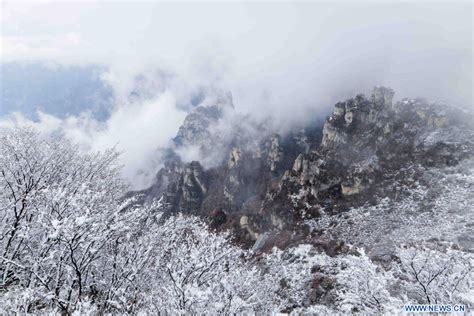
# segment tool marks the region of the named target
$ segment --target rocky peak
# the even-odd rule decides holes
[[[233,147],[230,153],[228,163],[228,168],[231,169],[232,169],[237,166],[239,162],[241,159],[242,152],[241,152],[240,148],[236,147]]]
[[[187,213],[194,212],[199,209],[201,204],[208,189],[208,181],[207,176],[199,162],[195,161],[184,165],[182,171],[175,180],[176,181],[170,183],[164,195],[164,202],[171,208],[170,210],[174,212],[179,211]]]
[[[206,147],[212,135],[209,129],[220,120],[224,116],[226,111],[232,111],[234,108],[231,94],[228,93],[223,95],[218,95],[211,98],[206,98],[188,114],[179,129],[177,135],[174,139],[174,143],[179,147],[194,146],[202,146]]]
[[[326,120],[323,129],[323,138],[320,146],[307,154],[300,154],[295,160],[292,169],[285,172],[276,190],[267,196],[262,206],[268,214],[268,222],[277,223],[276,228],[291,227],[303,219],[325,212],[329,214],[339,213],[362,203],[376,203],[377,199],[399,196],[395,182],[407,183],[408,178],[413,184],[423,168],[438,165],[451,165],[474,154],[473,129],[455,119],[456,111],[444,109],[440,110],[439,106],[422,100],[405,100],[394,105],[392,101],[394,94],[390,88],[376,87],[370,98],[360,95],[336,104],[333,114]]]
[[[336,104],[334,112],[327,120],[324,126],[323,131],[322,148],[330,149],[351,141],[353,137],[361,134],[365,132],[369,132],[373,135],[379,134],[379,129],[388,128],[389,115],[392,115],[392,101],[394,94],[393,90],[383,87],[375,87],[369,100],[363,95],[358,95],[354,98]]]
[[[278,164],[282,159],[284,154],[280,145],[280,137],[278,134],[274,133],[270,138],[269,142],[265,145],[267,145],[267,161],[269,165],[271,171],[275,171],[277,168]]]
[[[171,155],[163,169],[158,172],[157,182],[147,194],[164,197],[171,212],[189,212],[209,218],[214,229],[232,229],[238,241],[250,246],[257,239],[259,243],[258,249],[264,249],[261,243],[278,242],[296,242],[304,237],[303,221],[324,216],[336,216],[351,208],[366,204],[375,204],[387,197],[395,199],[403,196],[400,188],[417,182],[426,168],[456,164],[463,159],[474,156],[474,134],[472,126],[468,127],[458,111],[419,99],[402,101],[393,104],[394,93],[390,88],[376,87],[369,98],[361,94],[336,104],[333,112],[324,123],[297,129],[283,135],[269,131],[254,121],[244,120],[234,120],[228,130],[235,134],[230,137],[223,137],[213,129],[230,107],[232,99],[224,98],[211,104],[204,103],[191,111],[179,131],[175,141],[177,150],[191,146],[198,146],[205,157],[216,151],[222,156],[216,165],[204,169],[200,162],[183,163],[178,155]]]
[[[395,93],[392,89],[386,87],[380,86],[378,86],[374,88],[371,96],[371,100],[374,104],[380,108],[391,109],[392,105],[392,101]]]

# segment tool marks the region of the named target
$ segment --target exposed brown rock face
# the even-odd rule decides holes
[[[232,228],[241,242],[251,245],[257,239],[261,241],[264,232],[266,242],[279,240],[282,246],[310,237],[301,225],[304,219],[319,217],[322,213],[339,214],[352,207],[374,203],[383,197],[398,198],[400,194],[398,182],[407,185],[416,182],[421,169],[436,166],[453,165],[474,154],[472,119],[455,109],[421,100],[405,100],[393,104],[394,93],[390,88],[376,87],[369,98],[361,95],[336,104],[334,111],[323,124],[307,127],[282,135],[258,126],[251,131],[238,125],[234,136],[226,140],[212,133],[213,126],[222,118],[226,101],[222,101],[218,106],[204,106],[195,108],[186,119],[177,136],[175,150],[188,146],[198,146],[203,152],[215,150],[221,151],[222,160],[210,168],[203,168],[199,162],[183,163],[177,155],[171,155],[157,175],[157,182],[144,193],[151,197],[162,197],[168,206],[168,212],[187,212],[207,217],[217,229]],[[282,243],[279,233],[289,237]],[[262,132],[255,136],[255,131]]]
[[[271,217],[277,217],[289,227],[293,226],[298,220],[308,217],[308,208],[316,207],[331,213],[339,213],[350,207],[360,205],[383,197],[396,195],[395,189],[386,183],[400,181],[416,181],[416,167],[454,164],[462,159],[473,155],[474,147],[469,132],[470,127],[454,109],[450,112],[439,105],[431,104],[421,100],[406,100],[392,105],[393,91],[383,87],[377,87],[369,99],[361,95],[343,102],[336,104],[334,113],[327,119],[323,129],[323,138],[320,146],[306,155],[299,155],[292,168],[283,175],[278,189],[264,201],[264,209],[273,213]],[[415,167],[412,175],[406,178],[402,170],[408,166]]]

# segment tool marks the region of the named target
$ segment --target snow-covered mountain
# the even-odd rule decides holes
[[[163,150],[164,164],[151,187],[141,192],[127,192],[127,186],[120,177],[119,154],[113,149],[100,153],[86,154],[61,135],[47,136],[27,127],[0,129],[0,268],[0,313],[106,313],[135,314],[178,313],[339,314],[343,313],[402,314],[410,304],[450,304],[469,309],[473,307],[473,276],[474,134],[472,114],[450,106],[419,100],[393,101],[394,91],[378,86],[369,98],[361,95],[336,104],[334,111],[324,122],[316,120],[285,130],[268,120],[258,120],[235,113],[231,94],[203,98],[189,113],[170,147]]]
[[[441,219],[449,212],[468,214],[473,213],[452,202],[452,194],[440,194],[438,187],[442,182],[445,190],[466,185],[467,191],[456,192],[460,196],[458,203],[472,197],[469,181],[461,177],[462,172],[469,172],[474,152],[473,115],[461,109],[420,99],[407,99],[394,103],[392,89],[377,86],[369,97],[361,95],[336,104],[333,112],[324,123],[316,121],[281,134],[267,122],[249,120],[234,113],[231,96],[223,97],[213,102],[199,105],[190,112],[180,129],[163,167],[158,173],[154,185],[144,192],[147,200],[163,198],[166,205],[166,212],[172,214],[180,212],[202,216],[214,227],[220,230],[231,229],[239,243],[262,250],[277,245],[284,248],[292,244],[307,242],[320,246],[329,252],[343,251],[340,242],[361,244],[370,248],[379,245],[373,239],[378,227],[384,227],[384,235],[407,230],[406,234],[423,238],[445,238],[434,234],[423,235],[419,225],[441,227],[451,225]],[[458,242],[472,252],[474,246],[469,237],[473,229],[467,223],[457,228],[458,234],[450,234],[449,241]],[[364,240],[351,235],[355,228],[362,234],[373,236]],[[377,218],[381,222],[377,225],[367,225],[367,220]],[[375,215],[361,216],[371,210]],[[382,216],[390,219],[390,223],[384,223]],[[446,176],[457,171],[459,176]],[[385,243],[379,231],[380,242]]]

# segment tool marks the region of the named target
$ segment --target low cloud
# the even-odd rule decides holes
[[[62,119],[40,112],[39,121],[30,123],[44,131],[62,129],[66,135],[86,148],[95,150],[116,145],[123,151],[124,174],[140,187],[149,182],[159,163],[159,148],[166,146],[175,135],[187,112],[208,90],[231,91],[237,112],[259,120],[271,115],[274,126],[290,126],[295,122],[307,121],[326,115],[335,102],[361,92],[369,92],[374,85],[385,85],[394,88],[397,98],[422,96],[430,99],[472,108],[472,2],[375,2],[238,3],[219,4],[132,2],[43,3],[37,5],[13,2],[2,4],[2,61],[37,61],[79,65],[99,64],[108,68],[101,78],[113,87],[117,103],[111,111],[110,118],[103,122],[85,113]],[[28,120],[19,113],[2,119],[2,124],[25,124]],[[197,155],[194,150],[182,154],[190,159]]]
[[[166,92],[154,98],[146,101],[119,105],[107,121],[102,122],[87,114],[61,119],[43,112],[38,112],[38,121],[31,121],[20,113],[14,113],[7,117],[0,119],[0,127],[31,126],[40,132],[46,134],[60,133],[86,151],[98,151],[108,148],[115,147],[122,153],[120,162],[124,165],[123,176],[136,189],[146,187],[150,184],[160,163],[160,149],[168,146],[170,140],[176,133],[185,116],[185,112],[177,109],[175,99],[172,94]]]

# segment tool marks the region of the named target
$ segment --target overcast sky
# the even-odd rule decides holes
[[[150,65],[166,68],[197,80],[224,80],[237,97],[253,103],[256,97],[284,98],[284,102],[298,102],[311,103],[312,93],[321,90],[328,95],[376,84],[387,84],[399,89],[399,94],[411,96],[418,95],[461,102],[471,101],[472,77],[472,2],[368,2],[353,2],[258,3],[206,3],[98,2],[56,2],[24,3],[20,1],[2,2],[2,61],[33,59],[47,59],[64,63],[97,63],[110,65],[125,75]]]
[[[395,89],[397,98],[421,96],[462,106],[472,106],[472,2],[447,1],[434,3],[424,1],[394,2],[388,1],[368,2],[348,1],[344,2],[260,3],[209,3],[109,2],[36,2],[2,1],[1,26],[2,62],[21,61],[47,61],[67,65],[97,64],[107,66],[109,70],[103,77],[113,87],[118,99],[116,120],[129,118],[128,125],[141,125],[123,111],[125,106],[148,117],[153,112],[152,130],[139,132],[160,135],[146,143],[155,142],[162,145],[174,133],[184,115],[172,105],[199,86],[211,86],[232,92],[236,109],[259,115],[273,114],[279,118],[306,117],[322,109],[329,110],[333,102],[360,92],[369,92],[373,85],[388,85]],[[155,101],[133,106],[121,104],[120,97],[129,94],[135,76],[154,69],[173,74],[174,80]],[[109,132],[115,128],[108,126],[107,145],[115,141],[126,143],[129,138]],[[163,130],[156,130],[155,124],[163,124]],[[167,104],[160,110],[154,109],[160,104]]]

